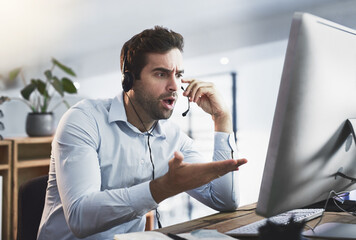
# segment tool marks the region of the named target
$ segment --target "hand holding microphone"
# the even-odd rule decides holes
[[[224,103],[223,98],[216,89],[214,84],[210,82],[206,82],[200,81],[193,79],[186,80],[182,79],[182,83],[187,83],[189,84],[182,94],[187,97],[189,102],[194,102],[207,113],[211,115],[215,125],[215,131],[219,132],[223,132],[232,133],[232,119],[231,114],[226,104]],[[181,115],[188,113],[189,107],[188,110]]]

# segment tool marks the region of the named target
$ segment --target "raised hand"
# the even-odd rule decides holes
[[[165,175],[150,182],[151,193],[155,201],[158,203],[169,197],[188,190],[193,189],[208,183],[213,180],[224,175],[229,172],[238,170],[239,167],[247,162],[247,159],[232,160],[234,159],[214,162],[202,163],[187,163],[183,162],[184,156],[179,152],[175,152],[174,157],[169,162],[169,170]]]
[[[215,131],[231,133],[232,131],[232,120],[230,112],[228,108],[224,102],[222,97],[219,93],[212,82],[204,82],[193,79],[187,80],[182,79],[182,83],[188,83],[189,85],[183,93],[184,96],[188,97],[191,102],[194,102],[206,112],[211,115],[214,121],[215,125]]]

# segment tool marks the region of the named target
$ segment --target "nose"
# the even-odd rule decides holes
[[[169,93],[170,92],[174,92],[178,91],[178,90],[180,86],[180,78],[175,76],[176,75],[172,74],[169,79],[168,81],[168,85],[167,85]]]

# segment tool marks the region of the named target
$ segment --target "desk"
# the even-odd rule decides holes
[[[174,225],[160,229],[155,230],[166,234],[169,233],[173,233],[175,234],[189,232],[199,229],[215,229],[223,233],[238,227],[243,226],[256,221],[263,219],[263,217],[256,215],[255,210],[257,204],[251,204],[238,208],[236,212],[219,213],[200,218],[190,221]],[[330,222],[351,223],[356,224],[356,217],[350,215],[346,213],[334,212],[326,212],[321,223],[319,224]],[[314,226],[319,219],[319,218],[309,221],[307,225]],[[258,239],[256,238],[247,238],[250,239]],[[308,230],[307,226],[304,230]]]

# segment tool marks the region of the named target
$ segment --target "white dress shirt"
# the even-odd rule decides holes
[[[127,121],[123,100],[123,95],[119,94],[116,98],[104,100],[84,100],[74,106],[65,113],[60,122],[52,144],[52,151],[46,200],[38,235],[38,240],[59,239],[113,239],[114,234],[139,231],[143,231],[145,227],[145,214],[158,207],[151,194],[148,183],[152,180],[152,168],[147,141],[147,133],[142,133]],[[150,137],[150,143],[155,170],[155,178],[160,177],[168,171],[168,161],[173,157],[175,150],[183,153],[185,162],[195,163],[200,162],[206,162],[196,149],[194,142],[171,121],[167,120],[159,120]],[[236,209],[238,205],[238,188],[235,171],[198,188],[186,192],[201,202],[218,211],[227,211]],[[232,152],[236,152],[232,134],[215,132],[213,161],[232,159]]]

